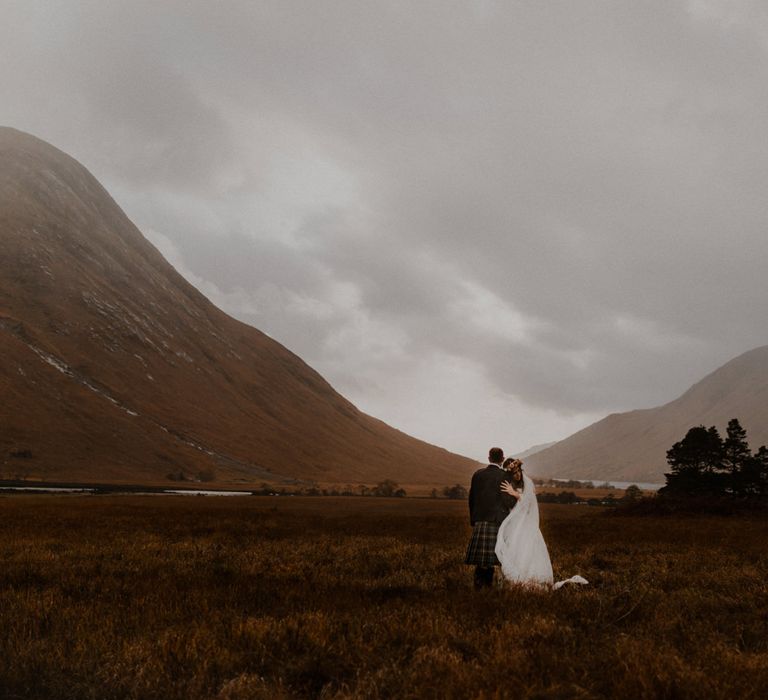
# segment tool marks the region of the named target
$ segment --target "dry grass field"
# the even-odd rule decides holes
[[[510,589],[473,592],[470,569],[461,563],[469,531],[464,503],[430,499],[86,496],[25,496],[0,496],[0,697],[69,699],[152,698],[167,700],[312,697],[333,698],[763,698],[768,684],[768,521],[755,519],[606,517],[600,508],[543,505],[543,527],[557,575],[584,574],[591,586],[555,592]]]

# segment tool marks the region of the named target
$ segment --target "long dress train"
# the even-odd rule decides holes
[[[587,584],[586,580],[578,575],[557,583],[553,583],[553,571],[547,547],[539,527],[539,511],[533,481],[523,473],[524,485],[523,493],[517,504],[501,524],[497,538],[495,552],[501,564],[501,568],[504,578],[511,582],[538,586],[559,588],[566,583],[576,583]]]
[[[527,475],[523,474],[524,483],[523,494],[516,505],[502,523],[499,529],[495,550],[500,563],[503,576],[511,582],[549,585],[553,584],[553,572],[547,547],[539,528],[539,515],[534,484]]]

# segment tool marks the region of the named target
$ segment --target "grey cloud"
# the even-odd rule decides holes
[[[0,75],[4,96],[0,120],[50,139],[92,167],[141,227],[172,240],[186,271],[232,312],[271,334],[361,398],[388,375],[426,377],[425,357],[457,358],[510,400],[569,413],[609,411],[662,403],[731,356],[766,342],[763,323],[768,307],[765,279],[768,164],[765,118],[768,113],[767,20],[747,2],[498,3],[228,2],[139,2],[76,2],[44,14],[35,4],[0,9],[5,50]],[[397,402],[388,394],[386,413],[397,416]]]

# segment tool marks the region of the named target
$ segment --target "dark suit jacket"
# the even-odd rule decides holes
[[[498,466],[490,463],[488,466],[475,472],[472,478],[469,494],[469,501],[470,521],[471,525],[482,521],[495,523],[499,526],[517,502],[515,498],[501,491],[500,486],[503,481],[511,481],[509,474]]]

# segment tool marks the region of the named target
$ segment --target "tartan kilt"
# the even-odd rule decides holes
[[[486,567],[500,566],[500,562],[496,556],[495,551],[496,542],[499,529],[499,525],[492,522],[479,521],[474,524],[472,536],[467,549],[465,560],[465,564]]]

